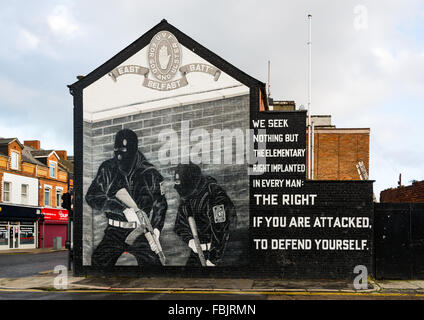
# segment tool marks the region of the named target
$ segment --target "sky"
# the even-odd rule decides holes
[[[278,100],[294,100],[298,106],[307,105],[308,87],[308,14],[312,14],[312,114],[332,115],[332,121],[338,128],[370,128],[370,179],[376,180],[374,190],[378,198],[380,191],[396,186],[401,172],[403,185],[409,185],[412,180],[424,180],[424,155],[423,140],[424,116],[422,97],[424,90],[424,1],[411,0],[361,1],[343,0],[254,1],[248,0],[205,1],[75,0],[48,0],[26,1],[0,0],[0,37],[3,41],[0,50],[0,137],[16,137],[20,140],[40,140],[42,149],[64,149],[73,155],[73,100],[66,85],[76,82],[76,76],[87,74],[123,49],[165,18],[177,28],[240,69],[263,82],[267,82],[267,62],[271,60],[271,96]]]

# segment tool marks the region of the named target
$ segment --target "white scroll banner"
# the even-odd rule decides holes
[[[118,67],[111,71],[108,75],[116,82],[118,77],[127,74],[135,74],[142,75],[146,76],[148,74],[149,70],[150,69],[141,66],[135,65],[128,65],[124,66]]]
[[[116,82],[118,77],[127,74],[132,74],[143,75],[145,78],[142,84],[144,86],[151,89],[161,91],[167,91],[177,89],[188,85],[188,82],[186,76],[188,73],[195,72],[200,72],[212,75],[214,77],[214,81],[218,80],[221,74],[221,71],[213,66],[201,63],[194,63],[186,65],[179,68],[179,70],[182,74],[182,77],[180,79],[169,81],[161,81],[153,80],[148,78],[149,69],[141,66],[134,65],[130,65],[118,67],[113,70],[108,75]]]

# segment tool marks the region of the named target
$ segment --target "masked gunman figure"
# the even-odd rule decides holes
[[[179,164],[175,172],[175,188],[180,196],[180,203],[175,223],[175,232],[188,246],[192,250],[185,266],[214,266],[222,264],[222,260],[230,235],[230,227],[233,227],[236,222],[236,213],[234,205],[222,187],[219,186],[214,178],[202,175],[200,167],[191,163],[189,164]],[[193,231],[193,227],[198,229]]]
[[[92,266],[110,267],[114,265],[123,252],[130,252],[136,259],[139,266],[162,265],[157,255],[158,249],[153,241],[148,241],[142,231],[132,241],[128,241],[129,237],[141,222],[134,209],[128,207],[116,197],[117,190],[125,189],[140,209],[150,215],[150,221],[158,240],[163,227],[167,208],[167,204],[162,187],[163,178],[153,165],[148,162],[144,156],[138,149],[138,137],[132,130],[124,129],[115,134],[114,157],[103,162],[99,168],[96,176],[88,190],[85,199],[92,208],[105,213],[108,220],[108,225],[105,231],[103,239],[92,254]]]

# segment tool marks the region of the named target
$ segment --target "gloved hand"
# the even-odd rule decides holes
[[[196,247],[194,238],[193,240],[192,238],[189,242],[188,246],[197,254],[198,253]],[[207,243],[209,244],[201,244],[201,247],[202,251],[205,251],[210,249],[211,243]]]
[[[206,261],[206,266],[213,267],[217,265],[214,264],[209,260]]]
[[[156,253],[156,254],[160,252],[159,251],[153,238],[147,238],[149,244],[152,251]],[[160,236],[160,232],[159,230],[155,228],[153,231],[154,235],[158,240]]]
[[[137,215],[135,210],[132,208],[126,208],[123,212],[128,222],[137,222],[137,226],[140,226],[140,222]]]

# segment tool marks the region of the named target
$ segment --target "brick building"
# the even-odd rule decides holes
[[[248,75],[163,20],[119,53],[68,87],[74,99],[75,160],[74,273],[78,275],[90,273],[173,274],[177,276],[202,274],[226,276],[231,272],[242,277],[253,274],[305,277],[349,277],[356,265],[361,264],[372,270],[372,208],[372,181],[305,181],[306,111],[289,112],[294,103],[279,104],[286,113],[278,115],[269,111],[264,84]],[[317,176],[323,179],[357,179],[356,161],[363,161],[368,167],[368,153],[357,147],[360,141],[369,131],[339,131],[328,120],[315,117]],[[263,138],[277,139],[276,144],[285,143],[286,149],[279,149],[269,158],[264,166],[271,169],[253,184],[254,179],[251,168],[263,164],[249,163],[251,149],[237,149],[251,138],[249,129],[274,128]],[[128,207],[144,210],[156,227],[166,261],[143,261],[139,256],[152,254],[146,242],[148,234],[137,236],[138,245],[125,242],[138,219],[128,213]],[[194,177],[180,178],[175,169],[179,163],[188,163],[188,158],[200,166],[203,173],[216,181],[234,205],[234,210],[227,210],[222,197],[217,205],[213,190],[199,189],[199,180]],[[218,250],[212,243],[223,240],[222,255],[214,268],[198,268],[208,263],[189,264],[193,253],[189,237],[202,234],[205,255]],[[292,227],[284,223],[289,220],[343,220],[351,216],[367,223],[360,226],[345,227],[320,225],[310,228]],[[310,243],[311,247],[291,248],[254,247],[258,243],[270,239],[270,244],[286,240],[297,240]],[[195,232],[192,222],[189,231],[190,218],[204,218],[205,225],[210,229],[221,226],[218,232]],[[160,179],[137,179],[145,183],[140,187],[133,180],[139,169],[160,175]],[[132,165],[123,170],[123,153],[135,149],[136,142],[141,155],[128,153],[128,160],[133,159]],[[257,218],[277,218],[276,225],[255,225]],[[184,238],[176,227],[184,220],[183,213],[187,219]],[[194,191],[188,194],[177,192],[183,182]],[[227,216],[235,212],[237,224],[229,226]],[[137,160],[146,158],[150,167],[146,170]],[[321,248],[314,240],[325,240],[326,246]],[[274,178],[276,170],[288,175]],[[199,177],[196,168],[190,171]],[[231,161],[226,161],[224,156],[231,156]],[[349,170],[352,163],[355,174]],[[160,202],[160,208],[151,205]],[[121,136],[128,133],[129,140]],[[256,144],[260,144],[258,132]],[[165,197],[167,206],[162,206]]]
[[[313,180],[361,180],[356,167],[359,162],[363,162],[368,174],[369,174],[369,154],[370,132],[370,128],[338,128],[332,124],[330,115],[311,115],[311,121],[314,125],[314,155]],[[273,101],[272,109],[276,111],[292,111],[296,110],[296,105],[294,101]],[[307,139],[309,135],[307,128]],[[307,140],[307,148],[309,144]]]
[[[102,163],[113,158],[115,135],[122,129],[131,129],[138,135],[138,148],[150,163],[154,164],[164,179],[163,188],[168,208],[161,236],[164,241],[163,249],[167,252],[167,264],[177,266],[183,265],[189,253],[186,246],[173,230],[180,199],[174,187],[174,169],[183,157],[196,152],[202,159],[200,166],[204,174],[212,176],[227,192],[237,210],[237,228],[233,240],[228,245],[225,265],[245,263],[247,246],[239,249],[248,234],[249,218],[247,213],[249,209],[249,179],[246,166],[237,156],[246,158],[245,150],[237,155],[235,147],[231,153],[232,161],[228,164],[224,162],[225,137],[240,133],[244,138],[249,127],[249,115],[255,104],[254,110],[267,110],[267,104],[264,84],[242,72],[170,25],[163,20],[158,26],[141,37],[130,47],[124,50],[100,67],[70,86],[79,125],[76,131],[81,143],[76,140],[76,180],[82,175],[80,182],[82,189],[80,193],[76,190],[76,198],[85,196]],[[93,251],[99,244],[109,223],[104,214],[93,208],[82,198],[82,208],[76,208],[75,223],[84,235],[81,244],[73,243],[76,248],[81,247],[81,266],[90,266]],[[155,41],[163,35],[171,41],[174,55],[170,55],[173,65],[182,65],[173,69],[163,78],[154,75],[157,70],[152,64],[147,73],[146,57],[156,46]],[[171,136],[178,137],[170,144],[169,159],[160,155],[161,149]],[[134,257],[123,254],[118,261],[123,265],[134,265]],[[167,51],[167,40],[163,38],[160,43],[162,49]],[[190,150],[183,151],[187,137],[190,141]],[[218,138],[214,137],[214,130],[222,133]],[[77,167],[83,163],[80,173]],[[217,161],[216,154],[223,157]],[[172,70],[177,73],[171,76]],[[80,144],[82,150],[77,151]]]
[[[380,193],[380,202],[383,203],[424,203],[424,181],[417,181],[412,183],[412,185],[408,186],[400,186],[397,188],[392,188],[384,190]]]
[[[26,141],[22,144],[17,138],[1,138],[0,144],[0,250],[20,248],[52,247],[53,237],[62,236],[63,244],[66,239],[66,232],[68,217],[67,210],[61,209],[61,200],[62,194],[68,192],[68,173],[62,164],[62,160],[54,150],[44,150],[40,148],[40,140]]]

